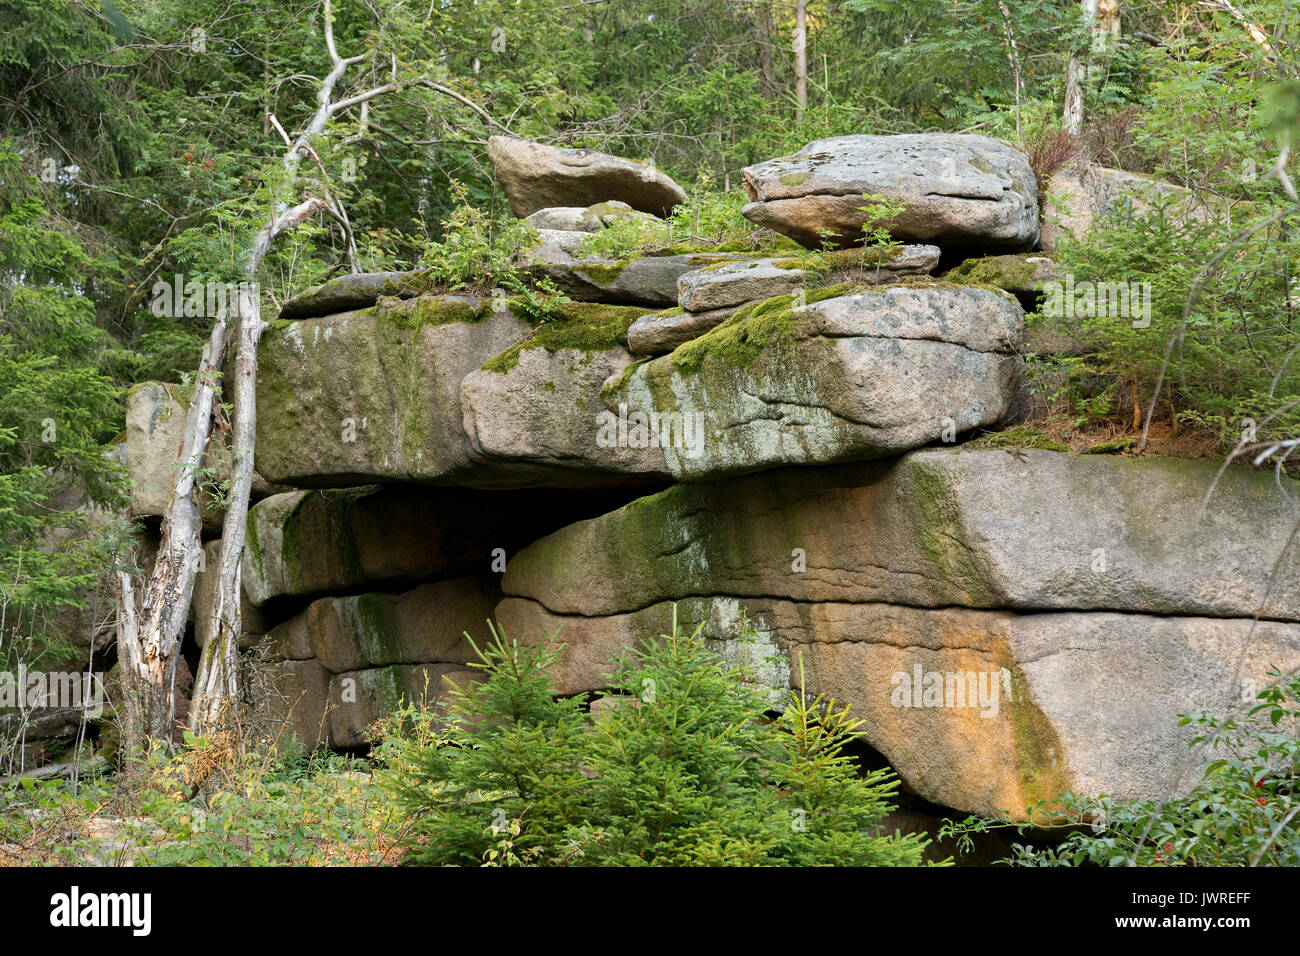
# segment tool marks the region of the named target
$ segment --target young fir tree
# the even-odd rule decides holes
[[[558,698],[551,669],[560,651],[550,640],[534,647],[520,646],[492,627],[492,640],[482,649],[474,647],[481,660],[469,665],[483,671],[483,680],[454,688],[446,703],[446,719],[434,743],[415,756],[411,770],[393,776],[398,799],[410,815],[410,850],[403,862],[416,865],[480,865],[504,843],[522,861],[544,863],[555,848],[557,835],[579,820],[585,779],[579,769],[580,747],[587,730],[582,698]]]
[[[700,627],[688,634],[674,623],[671,633],[651,640],[617,662],[610,680],[622,703],[591,724],[582,712],[582,699],[556,700],[550,671],[559,653],[551,641],[533,649],[496,638],[482,653],[483,683],[456,692],[450,700],[444,732],[390,778],[411,819],[409,864],[519,863],[549,865],[919,865],[926,842],[922,837],[878,833],[898,781],[882,770],[859,777],[855,760],[843,750],[858,725],[844,711],[795,694],[779,721],[768,718],[768,702],[743,669],[730,664],[708,648]]]

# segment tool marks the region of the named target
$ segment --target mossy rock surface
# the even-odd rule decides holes
[[[1004,289],[1008,291],[1021,293],[1042,292],[1045,283],[1056,280],[1060,276],[1053,258],[1041,255],[1001,255],[967,260],[945,274],[943,278],[950,281]]]

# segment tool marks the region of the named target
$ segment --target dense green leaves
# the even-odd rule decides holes
[[[442,733],[413,747],[391,744],[389,785],[408,812],[411,831],[408,863],[475,865],[918,865],[925,839],[881,832],[898,780],[882,770],[859,777],[855,761],[843,751],[857,725],[831,703],[793,695],[779,720],[768,718],[768,698],[750,683],[750,675],[720,658],[699,635],[674,627],[673,633],[649,640],[613,664],[610,696],[598,719],[588,719],[582,698],[556,698],[552,674],[559,650],[551,641],[528,648],[498,637],[482,651],[483,680],[453,694]]]

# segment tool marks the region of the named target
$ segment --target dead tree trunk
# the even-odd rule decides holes
[[[1065,97],[1062,127],[1069,134],[1078,135],[1082,129],[1085,108],[1084,97],[1089,52],[1093,44],[1093,35],[1097,25],[1099,0],[1081,0],[1081,13],[1084,29],[1083,38],[1075,43],[1067,65]]]
[[[241,285],[237,301],[238,337],[233,394],[235,411],[232,433],[231,482],[217,571],[217,588],[211,612],[208,643],[203,649],[190,708],[190,727],[198,731],[216,725],[224,702],[236,699],[238,691],[238,643],[242,632],[241,583],[241,558],[245,544],[247,516],[253,473],[257,415],[256,396],[257,351],[266,325],[261,316],[260,294],[252,280],[276,236],[298,224],[323,204],[319,199],[312,198],[265,225],[258,235],[245,270],[251,281]]]
[[[128,737],[170,740],[174,719],[174,674],[201,553],[201,522],[196,479],[208,442],[219,367],[226,341],[226,318],[222,313],[215,321],[194,382],[170,496],[163,516],[161,542],[155,564],[145,590],[140,621],[136,619],[134,606],[124,607],[134,594],[129,582],[119,581],[122,604],[119,608],[118,649],[124,685],[135,699],[128,711],[140,724],[128,733]]]
[[[796,0],[794,39],[793,43],[795,59],[796,122],[802,123],[808,100],[807,95],[807,0]]]

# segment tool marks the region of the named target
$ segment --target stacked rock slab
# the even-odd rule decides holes
[[[859,284],[884,284],[903,276],[928,274],[939,264],[940,252],[937,246],[915,245],[868,250],[843,251],[819,256],[816,261],[790,257],[745,258],[713,264],[684,273],[677,281],[677,307],[638,318],[627,331],[628,349],[635,355],[661,355],[706,333],[746,306],[772,297],[803,292],[834,283],[848,271]]]
[[[567,149],[505,136],[492,136],[488,142],[488,155],[496,178],[507,195],[515,215],[523,218],[544,208],[584,206],[617,199],[637,210],[663,217],[686,198],[684,191],[666,175],[650,164],[616,157],[588,149]]]
[[[508,555],[574,519],[605,512],[627,498],[604,499],[599,493],[538,490],[505,494],[467,489],[391,486],[333,491],[293,491],[272,496],[251,507],[241,573],[246,600],[243,613],[246,630],[257,622],[275,622],[257,644],[252,672],[265,700],[263,718],[283,723],[304,742],[350,748],[362,745],[369,724],[396,705],[395,689],[409,690],[407,700],[435,699],[445,692],[444,675],[467,680],[466,665],[473,657],[467,634],[481,645],[489,636],[486,624],[501,596],[498,584]],[[202,614],[211,583],[209,571],[196,584],[196,613]]]
[[[1067,790],[1141,800],[1193,781],[1199,768],[1188,762],[1191,729],[1177,727],[1179,713],[1233,709],[1250,688],[1266,686],[1268,669],[1300,666],[1300,553],[1288,541],[1295,507],[1268,476],[1236,470],[1223,475],[1205,513],[1198,511],[1216,473],[1211,463],[1081,457],[1042,451],[958,451],[917,451],[886,462],[775,471],[724,482],[681,485],[555,533],[526,549],[509,565],[497,618],[512,635],[561,635],[567,646],[561,677],[565,693],[601,688],[608,658],[646,635],[667,629],[673,601],[681,619],[705,623],[718,641],[736,637],[746,617],[762,648],[778,648],[794,683],[802,671],[811,691],[833,696],[866,722],[863,733],[921,797],[958,810],[1024,816],[1026,807]]]
[[[651,444],[661,449],[672,476],[685,480],[706,480],[791,464],[825,464],[891,455],[1001,419],[1011,404],[1020,370],[1015,350],[1023,328],[1023,310],[1012,296],[992,290],[931,284],[874,288],[800,305],[788,295],[739,312],[712,331],[664,356],[638,365],[606,386],[605,403],[622,416],[640,415]]]
[[[604,199],[660,216],[680,200],[649,166],[496,140],[492,161],[518,215],[537,214],[543,241],[519,260],[581,300],[545,317],[500,301],[429,295],[400,274],[328,284],[298,301],[264,339],[259,466],[268,478],[319,487],[416,481],[422,488],[280,494],[253,508],[245,570],[250,602],[274,624],[261,645],[274,678],[299,692],[298,733],[345,749],[364,745],[371,722],[397,705],[469,678],[470,645],[493,615],[511,637],[535,641],[560,631],[562,692],[603,690],[611,657],[679,619],[700,623],[726,657],[750,665],[775,706],[799,680],[852,706],[866,736],[922,798],[959,810],[1016,815],[1067,790],[1144,799],[1194,779],[1179,712],[1228,709],[1271,668],[1300,664],[1300,558],[1285,549],[1295,510],[1268,477],[1234,469],[1222,478],[1204,514],[1197,510],[1214,477],[1211,465],[1023,451],[913,450],[1003,420],[1015,395],[1026,300],[1052,278],[1050,258],[1010,255],[1033,247],[1039,232],[1034,180],[1023,152],[983,136],[838,137],[746,171],[750,219],[810,245],[861,237],[866,193],[906,200],[890,230],[908,245],[871,275],[837,268],[857,250],[786,260],[748,256],[578,259]],[[527,501],[523,489],[554,484],[591,498],[586,509]],[[935,281],[940,250],[979,258]],[[500,510],[474,506],[472,495],[500,496]],[[670,478],[683,482],[625,503]],[[496,540],[510,561],[501,579]]]
[[[752,202],[741,211],[749,219],[816,249],[827,235],[846,245],[860,241],[866,216],[864,195],[880,195],[906,203],[901,213],[886,225],[894,239],[997,250],[1028,249],[1037,242],[1039,231],[1037,188],[1027,154],[1008,143],[983,136],[956,134],[918,134],[894,136],[852,135],[814,141],[795,154],[743,169],[744,183]]]

